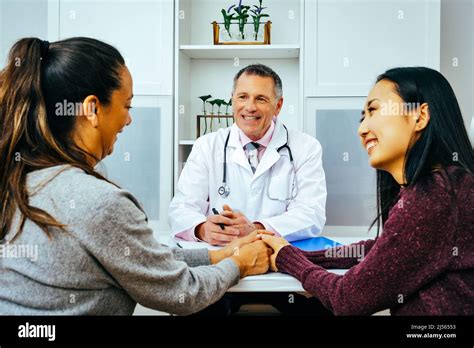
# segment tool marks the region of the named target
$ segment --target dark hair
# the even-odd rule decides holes
[[[235,90],[237,82],[240,76],[244,74],[260,76],[261,77],[268,77],[272,78],[274,83],[275,89],[275,94],[278,100],[282,97],[283,93],[282,83],[281,79],[277,73],[269,67],[265,65],[261,64],[253,64],[247,66],[243,68],[235,75],[234,79],[233,90]]]
[[[120,69],[125,63],[123,57],[114,47],[95,39],[78,37],[55,42],[50,44],[37,38],[26,38],[18,40],[11,48],[7,65],[0,73],[0,199],[1,203],[0,232],[0,239],[4,238],[10,229],[16,208],[22,213],[19,229],[13,239],[20,233],[27,218],[34,222],[50,237],[48,227],[57,227],[64,230],[65,225],[61,224],[45,211],[29,205],[26,184],[26,176],[29,172],[62,164],[67,164],[80,168],[89,174],[103,180],[108,180],[95,171],[87,159],[96,157],[78,147],[74,142],[72,135],[78,117],[56,116],[57,103],[82,103],[87,96],[95,95],[104,106],[110,103],[112,92],[121,87]]]
[[[427,102],[430,118],[428,124],[417,141],[406,152],[403,174],[407,187],[412,186],[430,176],[434,168],[438,166],[445,168],[449,166],[457,166],[472,174],[474,170],[474,158],[473,151],[463,120],[459,105],[450,84],[442,74],[435,70],[423,67],[404,67],[391,69],[378,76],[377,81],[386,80],[395,84],[397,94],[402,98],[404,102],[413,105],[420,105]],[[377,216],[369,228],[377,224],[377,232],[388,218],[388,213],[395,203],[400,191],[400,186],[388,172],[381,170],[377,170]]]

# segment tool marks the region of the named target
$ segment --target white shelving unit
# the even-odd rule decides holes
[[[281,45],[241,46],[232,46],[198,45],[180,45],[180,52],[192,59],[233,59],[234,57],[238,57],[242,59],[278,59],[299,58],[299,53],[300,49],[298,45]]]
[[[227,8],[236,2],[232,0],[175,0],[175,108],[174,175],[175,185],[196,138],[196,115],[202,114],[202,103],[198,96],[211,94],[213,98],[230,99],[234,75],[242,68],[251,63],[260,63],[271,66],[283,79],[284,105],[280,117],[287,126],[292,128],[303,129],[302,56],[301,46],[303,27],[304,0],[267,0],[263,2],[264,11],[269,14],[272,22],[272,45],[213,45],[212,21],[222,22],[221,8]],[[258,1],[246,0],[245,5],[258,4]]]

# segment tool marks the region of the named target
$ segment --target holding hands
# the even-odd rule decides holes
[[[262,230],[256,230],[245,237],[236,239],[220,250],[211,250],[209,253],[212,265],[224,259],[229,257],[236,263],[239,268],[241,278],[250,275],[262,274],[267,272],[270,266],[270,257],[273,251],[268,245],[261,240],[262,235],[273,236],[273,232]]]
[[[212,245],[225,245],[225,247],[219,250],[210,251],[211,264],[214,264],[226,258],[230,257],[239,266],[241,278],[246,276],[266,273],[270,269],[277,272],[276,259],[281,248],[290,244],[283,238],[279,237],[275,237],[273,232],[264,230],[262,225],[258,223],[251,223],[243,213],[232,210],[228,205],[224,205],[224,211],[219,215],[212,215],[208,216],[207,221],[196,228],[196,234],[199,238],[208,242]]]
[[[283,238],[279,237],[275,237],[273,232],[262,230],[256,230],[246,236],[236,239],[220,250],[213,250],[209,252],[212,264],[217,263],[226,258],[230,258],[236,263],[239,268],[241,278],[250,275],[264,274],[270,269],[277,273],[276,259],[279,251],[285,246],[290,244]]]
[[[276,265],[276,260],[278,253],[284,246],[289,245],[288,241],[281,237],[277,237],[269,235],[262,235],[262,239],[268,247],[270,247],[273,251],[272,255],[270,257],[270,267],[272,271],[277,272],[278,270],[277,266]]]

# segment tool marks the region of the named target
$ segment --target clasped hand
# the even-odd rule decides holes
[[[279,270],[276,265],[276,260],[278,253],[284,246],[289,244],[286,240],[280,237],[275,237],[273,232],[264,230],[256,230],[244,237],[235,239],[220,250],[214,250],[210,252],[211,263],[214,264],[226,258],[230,258],[236,263],[239,268],[241,278],[250,275],[264,274],[270,269],[275,272]]]
[[[234,210],[228,205],[223,206],[224,211],[218,215],[209,215],[206,221],[197,227],[196,228],[196,236],[212,245],[225,245],[239,238],[244,237],[256,230],[265,228],[261,223],[253,223],[242,213]],[[220,226],[223,225],[224,229]]]

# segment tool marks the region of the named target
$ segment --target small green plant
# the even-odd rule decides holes
[[[216,99],[215,102],[216,106],[217,104],[218,110],[218,121],[220,125],[221,122],[221,116],[220,118],[221,112],[221,106],[225,104],[225,100],[221,99]]]
[[[262,0],[259,0],[259,5],[253,5],[253,9],[249,6],[243,5],[241,0],[239,0],[238,5],[231,5],[227,10],[223,9],[221,11],[224,21],[224,26],[230,38],[232,38],[231,29],[230,31],[231,24],[236,22],[239,27],[239,32],[242,40],[245,40],[245,33],[244,29],[250,16],[248,12],[254,13],[252,16],[255,35],[255,41],[259,40],[258,39],[258,34],[260,26],[260,22],[263,17],[269,17],[269,15],[261,12],[267,8],[262,6]],[[233,9],[235,13],[231,13]]]
[[[245,38],[244,29],[246,24],[249,17],[248,12],[250,8],[250,6],[246,6],[242,5],[242,0],[240,0],[238,6],[234,8],[234,10],[237,14],[237,18],[239,26],[239,30],[243,41]]]
[[[214,105],[216,105],[216,99],[207,101],[211,106],[211,114],[210,125],[210,129],[211,133],[213,131],[213,127],[214,113]]]
[[[197,97],[202,100],[203,104],[203,115],[206,115],[206,111],[205,104],[208,99],[212,97],[211,95],[207,95],[203,96]]]
[[[214,105],[216,105],[216,101],[215,99],[213,100],[208,100],[207,103],[211,105],[211,115],[214,115]]]
[[[253,13],[252,17],[253,19],[255,41],[259,40],[258,39],[258,34],[260,26],[260,22],[261,18],[265,17],[269,17],[269,15],[267,14],[263,14],[262,11],[267,7],[262,7],[262,0],[259,0],[259,6],[255,5],[252,5],[256,8],[249,11]]]
[[[230,105],[231,107],[232,105],[232,98],[230,98],[228,102],[225,103],[226,107],[226,115],[229,115],[228,110]]]
[[[232,98],[230,98],[228,102],[225,103],[226,107],[226,115],[229,115],[228,110],[229,106],[232,106]],[[229,123],[228,122],[229,118],[227,116],[226,119],[226,127],[229,127]]]
[[[221,106],[225,105],[226,104],[225,100],[221,99],[216,99],[216,104],[218,107],[218,115],[221,115]]]
[[[224,26],[231,39],[232,35],[230,31],[230,27],[232,22],[232,20],[236,19],[235,15],[231,13],[231,10],[237,5],[233,5],[229,7],[227,11],[224,10],[226,9],[222,9],[221,12],[223,16],[224,20]]]

